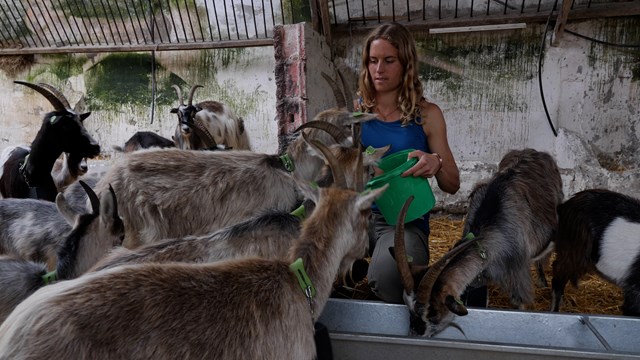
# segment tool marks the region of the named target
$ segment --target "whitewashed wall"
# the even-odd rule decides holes
[[[168,111],[179,103],[171,84],[183,84],[183,96],[186,100],[190,86],[201,83],[205,88],[198,89],[193,101],[216,100],[226,103],[243,118],[254,150],[274,153],[277,149],[275,111],[274,49],[267,47],[256,48],[203,50],[156,53],[156,101],[152,106],[152,73],[149,53],[129,54],[120,53],[92,55],[36,56],[33,63],[21,71],[10,75],[0,69],[0,129],[0,148],[19,144],[30,143],[39,128],[43,115],[53,109],[46,99],[29,88],[12,83],[15,79],[50,83],[63,91],[73,105],[85,94],[86,109],[93,112],[84,124],[103,146],[103,156],[112,155],[111,146],[122,144],[138,130],[149,130],[170,138],[177,122],[177,116]],[[61,77],[58,68],[77,66],[77,70],[68,77]],[[143,87],[142,91],[131,91],[132,87]]]

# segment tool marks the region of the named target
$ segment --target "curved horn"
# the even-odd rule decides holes
[[[47,89],[37,85],[23,81],[15,80],[14,83],[20,84],[29,87],[33,89],[45,97],[49,101],[56,111],[65,111],[68,109],[63,105],[65,104]]]
[[[322,153],[328,163],[333,175],[334,182],[334,186],[339,188],[346,189],[347,187],[345,175],[343,170],[338,161],[334,155],[328,147],[324,144],[314,139],[309,140],[303,131],[302,136],[304,141],[311,146],[315,148]]]
[[[475,239],[471,239],[456,246],[448,252],[439,260],[431,266],[421,281],[417,290],[416,291],[416,302],[423,304],[427,304],[429,302],[432,290],[435,283],[441,273],[449,262],[476,241]]]
[[[398,216],[396,226],[394,242],[394,248],[395,258],[402,285],[404,286],[406,294],[412,294],[414,291],[414,282],[407,256],[404,238],[404,224],[407,212],[410,205],[414,198],[412,194],[405,202]]]
[[[364,187],[365,187],[364,183],[365,169],[363,163],[363,150],[361,146],[358,146],[357,149],[358,153],[357,158],[356,169],[354,173],[355,179],[354,183],[356,191],[360,192],[364,191]]]
[[[336,142],[340,144],[344,143],[347,139],[346,135],[342,129],[336,125],[323,121],[317,120],[313,120],[299,126],[294,132],[297,132],[303,129],[308,128],[314,128],[318,129],[323,130],[333,137]]]
[[[99,212],[100,207],[100,203],[98,198],[94,191],[83,181],[79,180],[80,185],[81,185],[89,197],[92,208],[92,214],[98,214]]]
[[[352,135],[353,147],[361,147],[361,124],[359,123],[353,123],[351,126]]]
[[[214,138],[210,133],[207,128],[203,125],[201,120],[196,117],[194,123],[195,127],[192,127],[194,130],[197,136],[199,136],[203,142],[206,148],[212,149],[218,146]]]
[[[111,184],[109,184],[109,190],[112,197],[113,203],[113,216],[114,218],[118,218],[119,217],[118,213],[117,198],[114,190]]]
[[[43,83],[39,83],[37,84],[47,89],[62,102],[66,109],[71,109],[69,102],[62,92],[57,89],[51,85],[49,84]]]
[[[338,108],[345,109],[347,106],[346,100],[342,91],[338,85],[334,80],[334,79],[324,72],[321,72],[322,77],[328,82],[334,94],[334,95],[337,105]]]
[[[179,103],[179,105],[184,105],[181,90],[179,86],[174,84],[173,86],[172,84],[172,89],[173,87],[178,97]]]
[[[202,85],[194,85],[191,89],[189,94],[188,101],[188,106],[191,106],[192,104],[193,96],[195,92],[195,89],[205,87]]]

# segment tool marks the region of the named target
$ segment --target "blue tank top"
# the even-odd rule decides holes
[[[421,125],[419,125],[412,121],[408,125],[403,126],[400,120],[390,122],[386,122],[376,119],[361,124],[361,142],[365,148],[369,146],[376,148],[391,145],[390,151],[384,156],[400,151],[411,148],[430,153],[427,142],[427,137]]]
[[[430,153],[427,141],[427,137],[421,125],[419,125],[412,121],[408,124],[403,126],[400,120],[389,122],[385,122],[378,119],[374,119],[361,124],[361,142],[366,149],[369,145],[377,149],[391,144],[391,147],[385,156],[410,148]],[[421,218],[415,220],[411,223],[416,223],[425,234],[429,235],[429,212]],[[373,211],[378,211],[374,203]],[[418,123],[421,118],[417,118]]]

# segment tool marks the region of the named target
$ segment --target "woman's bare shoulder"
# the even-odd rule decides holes
[[[426,99],[422,99],[420,103],[421,115],[425,125],[429,124],[436,125],[444,122],[444,117],[440,107],[436,104],[428,101]]]

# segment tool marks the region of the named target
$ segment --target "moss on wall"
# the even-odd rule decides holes
[[[124,104],[144,106],[150,106],[152,99],[152,70],[155,66],[157,72],[156,81],[156,87],[157,91],[156,100],[159,105],[169,105],[175,101],[174,89],[170,88],[172,84],[184,85],[184,81],[174,74],[168,73],[159,63],[153,64],[153,59],[151,53],[117,53],[109,55],[86,72],[87,100],[88,106],[95,109],[116,110]]]
[[[70,77],[79,75],[83,73],[83,66],[87,61],[86,56],[77,56],[70,54],[65,54],[63,55],[52,55],[50,56],[57,60],[49,67],[49,71],[53,74],[60,80],[66,79]]]
[[[537,64],[540,48],[540,36],[539,29],[535,27],[524,31],[504,32],[498,35],[483,33],[442,35],[438,36],[418,37],[416,41],[420,60],[419,73],[427,88],[437,96],[455,102],[461,107],[466,107],[470,110],[523,111],[528,108],[527,99],[518,91],[513,91],[514,87],[522,86],[532,80],[537,72]],[[486,69],[494,69],[488,73]]]

